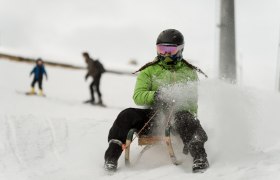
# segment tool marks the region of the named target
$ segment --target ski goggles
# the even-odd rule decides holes
[[[161,55],[167,55],[165,54],[173,55],[177,54],[179,51],[183,49],[184,45],[184,44],[177,46],[179,45],[169,44],[158,44],[157,47],[157,53]]]

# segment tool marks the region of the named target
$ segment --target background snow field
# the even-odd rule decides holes
[[[209,137],[206,146],[210,164],[210,168],[203,174],[195,174],[191,173],[192,160],[190,156],[186,157],[181,154],[182,146],[174,147],[183,164],[175,167],[170,161],[164,145],[159,145],[147,151],[136,165],[130,168],[125,167],[123,154],[119,161],[119,169],[113,176],[108,176],[103,169],[103,156],[107,146],[107,134],[113,122],[120,111],[127,107],[136,107],[133,102],[132,97],[136,76],[113,75],[105,73],[101,82],[101,88],[107,108],[89,105],[81,103],[89,98],[88,82],[84,82],[85,70],[70,70],[51,67],[46,67],[50,79],[43,84],[47,97],[27,96],[21,93],[29,90],[32,78],[28,76],[33,66],[28,64],[5,61],[0,61],[0,90],[0,180],[63,180],[73,180],[112,179],[116,180],[131,179],[137,180],[148,179],[190,179],[194,180],[199,179],[267,179],[275,180],[280,178],[280,144],[279,117],[280,95],[272,92],[232,85],[213,79],[201,80],[199,84],[199,107],[198,116]],[[136,158],[140,148],[135,141],[132,145],[132,158]]]

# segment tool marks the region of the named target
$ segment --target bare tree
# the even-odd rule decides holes
[[[219,59],[219,77],[223,79],[225,79],[236,82],[236,58],[235,37],[235,26],[234,5],[234,0],[221,0],[220,5],[221,9],[220,20],[220,35],[219,40],[220,38]]]

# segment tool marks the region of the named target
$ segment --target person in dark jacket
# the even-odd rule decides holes
[[[91,99],[84,102],[93,104],[97,103],[95,101],[94,91],[95,89],[98,96],[98,100],[97,104],[102,105],[103,105],[102,96],[100,89],[100,82],[102,74],[105,72],[105,69],[98,59],[96,60],[91,58],[89,54],[90,53],[84,52],[82,54],[84,58],[87,65],[87,73],[85,77],[85,80],[87,80],[90,75],[93,79],[93,80],[89,87],[90,87],[90,91]]]
[[[193,158],[193,172],[204,171],[209,165],[204,145],[208,138],[197,117],[198,100],[196,82],[198,78],[197,72],[204,74],[201,70],[184,60],[182,54],[184,46],[184,37],[178,30],[172,29],[167,29],[159,34],[156,44],[157,50],[157,56],[153,61],[148,63],[138,70],[139,74],[136,83],[133,96],[134,102],[138,105],[147,107],[143,109],[135,108],[128,108],[124,110],[118,115],[109,132],[108,139],[109,144],[104,157],[105,161],[104,168],[108,171],[116,171],[119,158],[124,148],[127,135],[130,129],[134,129],[141,130],[147,122],[151,119],[155,121],[159,121],[166,118],[154,118],[162,114],[166,117],[174,117],[172,121],[174,129],[180,136],[184,145],[183,154],[190,154]],[[176,87],[181,84],[185,86],[192,85],[190,91],[186,91],[181,89],[177,92],[172,91],[168,93],[164,93],[164,88]],[[167,99],[174,94],[175,99]]]
[[[40,58],[39,57],[36,61],[36,65],[30,73],[30,77],[33,73],[34,75],[34,76],[33,80],[31,84],[31,90],[30,94],[36,94],[35,89],[35,84],[38,83],[39,89],[39,95],[44,95],[43,90],[43,86],[42,88],[43,82],[43,75],[45,75],[46,79],[48,78],[47,73],[45,69],[43,60]]]

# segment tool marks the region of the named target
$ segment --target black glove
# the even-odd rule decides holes
[[[153,108],[157,109],[161,109],[164,110],[168,108],[169,107],[169,103],[164,99],[164,96],[160,90],[157,90],[154,95],[154,103]]]
[[[154,95],[154,106],[152,107],[156,108],[161,109],[165,111],[168,110],[168,111],[175,105],[175,101],[172,96],[172,95],[164,93],[163,91],[159,90],[157,90]]]

